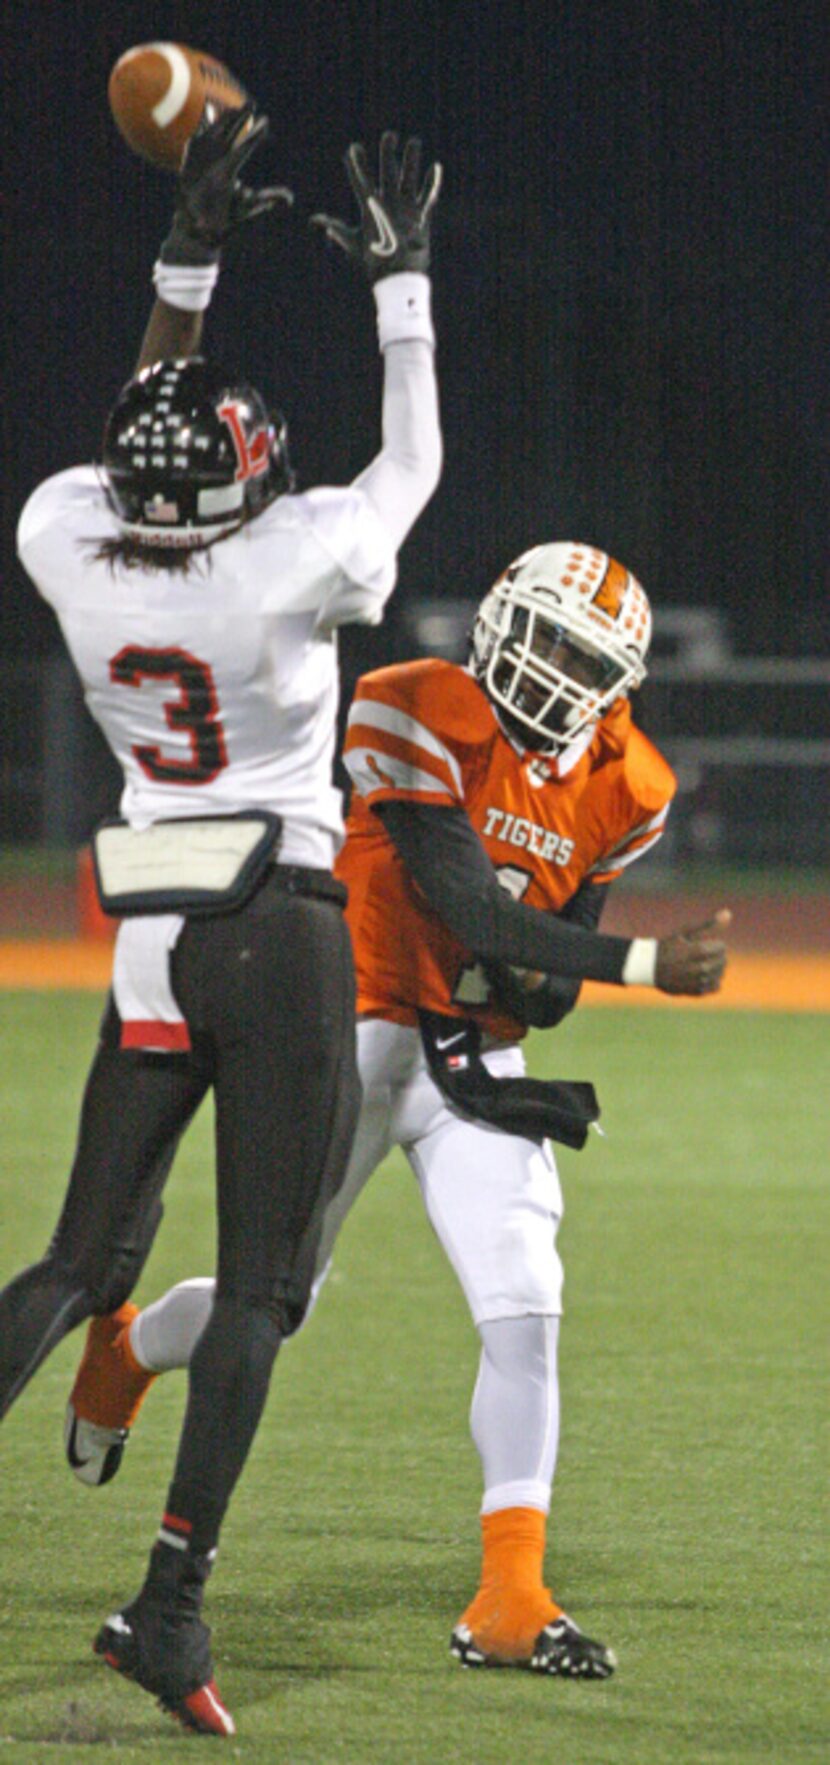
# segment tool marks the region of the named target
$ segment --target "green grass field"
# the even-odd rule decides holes
[[[476,1346],[460,1295],[421,1214],[417,1191],[401,1157],[378,1174],[342,1236],[335,1271],[310,1326],[280,1357],[267,1413],[230,1512],[209,1597],[218,1679],[239,1726],[225,1752],[248,1763],[411,1765],[634,1765],[817,1760],[830,1756],[827,1686],[826,1431],[827,1264],[826,1095],[830,1016],[707,1012],[705,1006],[683,1010],[585,1010],[556,1036],[533,1044],[535,1071],[554,1057],[561,1076],[593,1076],[601,1091],[607,1137],[562,1158],[567,1210],[561,1238],[567,1277],[562,1363],[563,1431],[549,1554],[552,1587],[575,1618],[618,1650],[619,1674],[607,1684],[570,1685],[514,1673],[463,1673],[446,1652],[451,1624],[474,1590],[478,1562],[478,1463],[466,1432]],[[80,1488],[62,1463],[60,1422],[82,1334],[57,1349],[4,1424],[0,1464],[0,1758],[40,1764],[102,1755],[152,1763],[200,1755],[214,1744],[181,1734],[144,1696],[94,1661],[89,1644],[100,1619],[137,1589],[165,1493],[184,1396],[184,1377],[174,1374],[152,1391],[120,1477],[101,1492]],[[59,1204],[98,1004],[84,995],[0,995],[2,1117],[0,1280],[41,1252]],[[172,1176],[166,1221],[137,1297],[152,1298],[172,1280],[213,1267],[210,1120],[195,1125]]]

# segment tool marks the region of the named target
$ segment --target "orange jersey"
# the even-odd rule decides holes
[[[412,1024],[417,1006],[453,1015],[472,1015],[496,1038],[513,1041],[525,1030],[492,1002],[482,968],[446,927],[410,875],[372,807],[390,800],[464,808],[502,882],[516,898],[544,911],[559,911],[584,881],[609,882],[659,839],[676,782],[664,758],[632,723],[628,701],[618,701],[598,727],[590,745],[563,778],[557,775],[557,760],[516,751],[501,730],[485,693],[464,666],[427,658],[370,672],[359,681],[347,723],[344,757],[354,788],[345,844],[337,861],[337,873],[349,888],[348,918],[355,953],[359,1011]]]

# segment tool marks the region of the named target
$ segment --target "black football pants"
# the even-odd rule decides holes
[[[158,1055],[118,1048],[119,1020],[110,1002],[84,1095],[77,1150],[64,1207],[48,1253],[0,1293],[0,1415],[64,1333],[87,1316],[116,1309],[130,1294],[149,1253],[161,1213],[160,1197],[181,1135],[209,1087],[215,1098],[218,1243],[216,1305],[190,1366],[190,1392],[171,1498],[177,1511],[189,1514],[199,1535],[215,1533],[259,1419],[278,1342],[300,1322],[307,1303],[324,1210],[345,1173],[359,1102],[354,1036],[355,1004],[350,942],[342,913],[342,889],[324,874],[280,868],[270,874],[249,905],[233,914],[188,921],[172,956],[172,985],[194,1041],[191,1054]]]

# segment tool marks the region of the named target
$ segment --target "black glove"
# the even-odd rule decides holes
[[[371,283],[401,271],[427,271],[430,258],[430,223],[442,180],[442,165],[432,164],[419,189],[421,144],[415,137],[406,141],[399,167],[397,157],[397,134],[385,131],[380,142],[378,185],[374,185],[367,170],[365,148],[357,142],[350,146],[345,157],[345,165],[360,214],[359,224],[354,227],[322,213],[312,216],[312,224],[323,227],[325,234],[364,269]]]
[[[217,261],[226,236],[251,219],[281,203],[293,204],[293,192],[281,186],[250,189],[240,182],[239,175],[247,159],[268,134],[268,117],[256,114],[253,102],[240,108],[223,110],[215,121],[201,125],[188,143],[179,177],[173,226],[161,249],[161,262],[173,264],[206,265]]]

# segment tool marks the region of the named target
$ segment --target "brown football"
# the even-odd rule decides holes
[[[206,110],[209,120],[223,109],[238,108],[248,101],[248,94],[226,66],[211,55],[179,43],[151,42],[129,49],[115,63],[108,82],[109,103],[115,123],[131,149],[155,165],[174,172],[180,168],[185,147]]]

